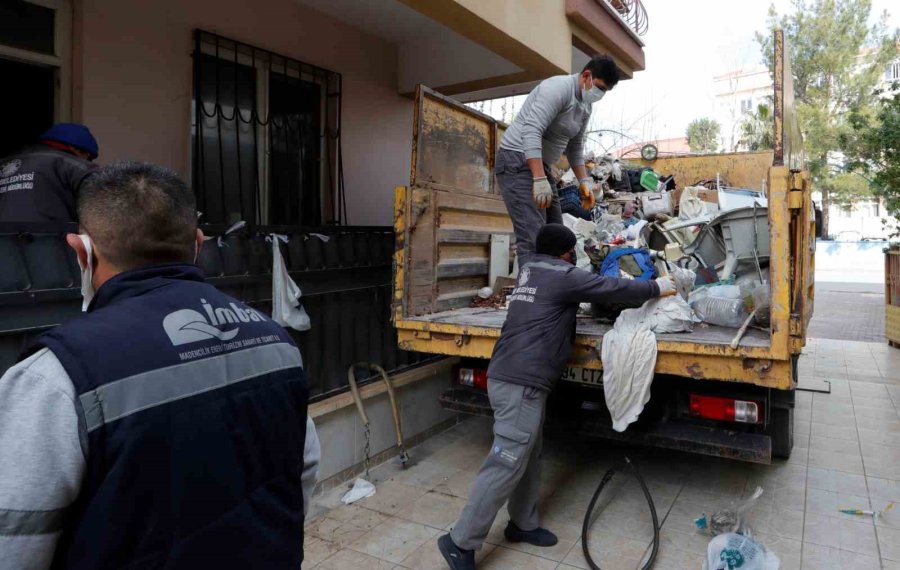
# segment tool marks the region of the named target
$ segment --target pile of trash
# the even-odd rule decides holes
[[[699,531],[711,537],[707,550],[707,556],[703,564],[703,570],[780,570],[780,560],[773,552],[754,537],[752,529],[748,523],[748,517],[763,493],[762,487],[757,487],[753,495],[744,501],[708,515],[705,513],[694,522]]]
[[[696,314],[697,321],[718,326],[740,328],[747,326],[769,327],[769,285],[768,268],[770,255],[767,202],[764,191],[733,187],[723,178],[700,180],[689,186],[679,188],[673,176],[658,173],[650,168],[629,164],[606,155],[598,158],[590,156],[585,164],[595,183],[596,206],[590,212],[581,207],[576,178],[571,169],[560,177],[558,183],[564,222],[578,236],[577,266],[608,276],[630,279],[645,280],[671,274],[674,267],[694,272],[694,282],[682,284],[685,299]],[[630,305],[603,306],[595,304],[590,310],[596,318],[614,321],[624,309],[637,307]]]

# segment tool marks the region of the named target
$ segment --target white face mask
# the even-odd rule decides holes
[[[92,282],[93,274],[93,250],[91,238],[86,234],[77,234],[86,249],[87,267],[83,266],[79,257],[78,261],[81,271],[81,290],[83,299],[82,312],[87,311],[89,305],[95,293]]]
[[[598,102],[604,97],[606,92],[599,88],[593,84],[593,80],[591,77],[589,84],[591,85],[590,89],[586,89],[582,88],[582,99],[585,104],[588,105]]]

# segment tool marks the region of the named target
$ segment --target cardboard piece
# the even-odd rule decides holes
[[[717,190],[712,190],[701,187],[696,191],[697,195],[702,201],[715,204],[718,209],[719,202]],[[673,204],[680,204],[680,198],[684,188],[680,187],[673,190]]]

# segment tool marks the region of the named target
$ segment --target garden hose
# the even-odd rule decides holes
[[[658,517],[652,497],[644,480],[635,466],[626,456],[623,465],[612,467],[606,472],[594,493],[588,507],[584,520],[582,530],[582,546],[585,559],[592,570],[602,570],[592,559],[589,551],[588,536],[591,524],[592,514],[601,492],[616,472],[626,468],[630,469],[640,485],[649,505],[653,524],[653,537],[652,550],[641,570],[646,570],[652,567],[658,553],[660,537]]]

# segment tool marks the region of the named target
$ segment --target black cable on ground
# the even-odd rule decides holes
[[[650,569],[655,561],[658,552],[660,538],[658,517],[652,497],[644,480],[633,463],[626,457],[623,465],[612,467],[606,472],[592,497],[584,519],[582,531],[582,546],[585,559],[592,570],[602,570],[592,559],[589,551],[588,538],[593,511],[603,489],[617,471],[627,468],[631,470],[640,485],[649,505],[653,524],[653,537],[652,550],[642,570]]]

